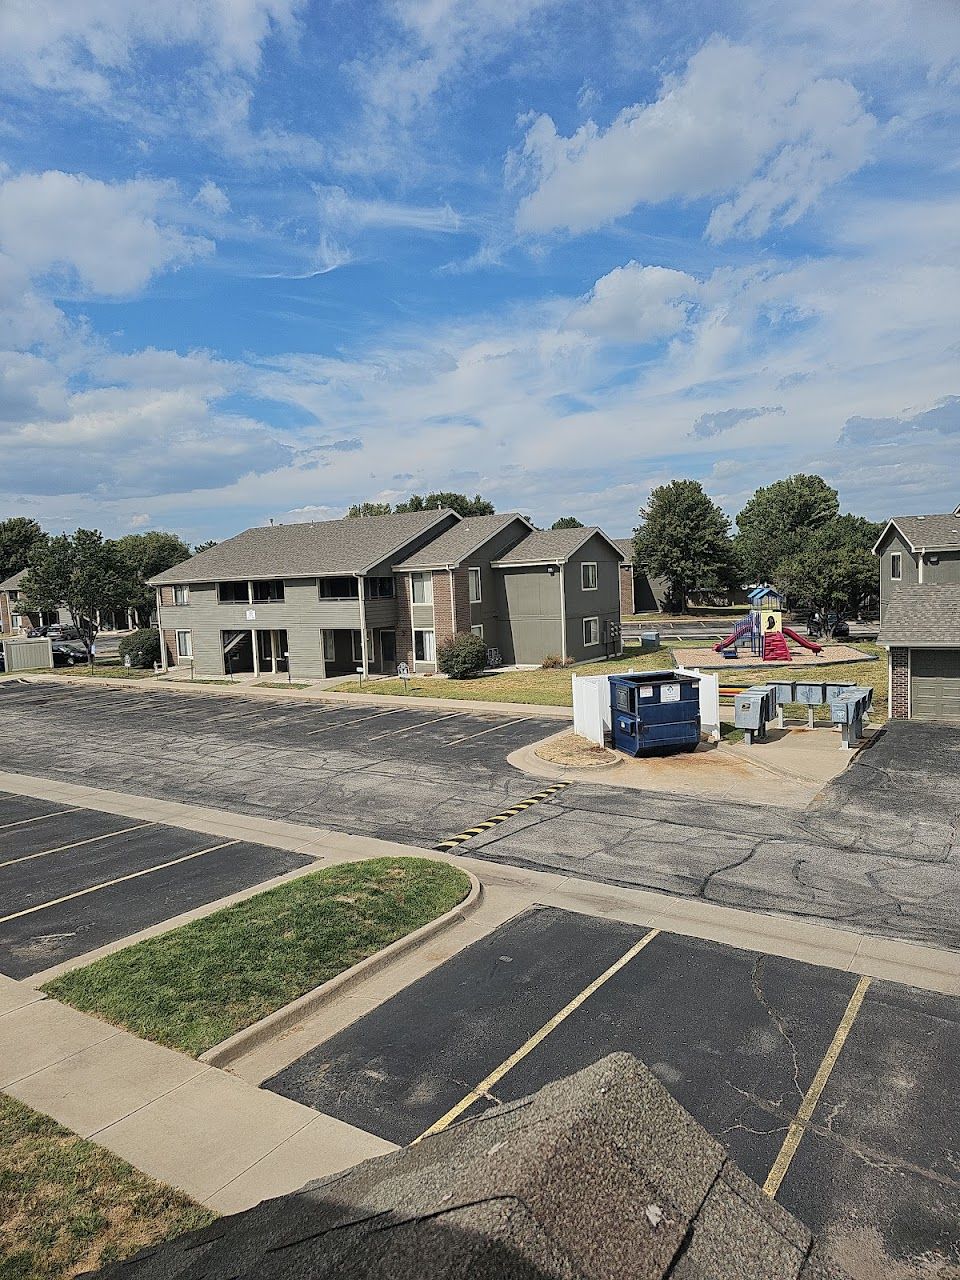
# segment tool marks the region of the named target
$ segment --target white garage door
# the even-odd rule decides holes
[[[915,650],[911,651],[911,706],[912,718],[919,720],[939,720],[960,722],[960,649],[950,650]]]

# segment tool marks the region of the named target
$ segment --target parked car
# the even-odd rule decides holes
[[[841,618],[834,623],[831,634],[834,639],[849,639],[850,633],[849,622]]]
[[[52,641],[56,640],[73,641],[80,641],[81,637],[77,629],[71,625],[67,624],[52,624],[46,628],[43,633]]]
[[[86,663],[88,659],[87,652],[83,644],[77,640],[51,638],[51,646],[54,666],[72,666],[82,663]]]

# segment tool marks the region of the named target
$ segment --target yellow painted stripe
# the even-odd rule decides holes
[[[827,1051],[793,1121],[790,1125],[780,1151],[763,1185],[763,1191],[770,1197],[775,1197],[786,1175],[806,1129],[855,1021],[872,980],[864,976],[860,978]]]
[[[240,843],[236,840],[230,840],[165,862],[154,866],[121,876],[7,915],[0,918],[0,925],[34,913],[105,889],[199,857],[204,855]]]
[[[637,955],[659,934],[660,929],[651,929],[645,935],[576,996],[500,1065],[491,1072],[457,1104],[413,1141],[412,1146],[426,1137],[444,1130],[481,1098],[486,1097],[491,1089],[496,1084],[527,1056],[588,999]]]
[[[345,721],[341,721],[324,727],[317,730],[309,731],[306,736],[316,736],[320,734],[334,731],[341,728],[379,718],[386,716],[399,714],[405,708],[397,708]]]
[[[0,825],[0,831],[25,825],[34,823],[54,817],[76,812],[74,808],[68,808],[66,809],[57,811],[33,817],[10,822]]]
[[[146,822],[118,830],[104,833],[100,835],[54,847],[0,862],[0,868],[2,868],[32,860],[37,858],[88,845],[100,841],[121,836],[139,830],[158,825],[156,823]]]

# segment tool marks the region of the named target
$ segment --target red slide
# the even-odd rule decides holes
[[[782,630],[783,634],[803,647],[817,653],[821,652],[822,646],[803,636],[788,626],[783,625]]]
[[[731,646],[736,643],[739,638],[737,631],[734,631],[726,638],[713,646],[715,652],[720,652],[724,649]]]

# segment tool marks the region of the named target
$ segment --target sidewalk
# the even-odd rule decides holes
[[[223,1071],[142,1039],[46,997],[31,987],[0,975],[0,1089],[110,1150],[153,1178],[177,1187],[217,1212],[232,1213],[395,1149],[394,1145],[306,1106],[265,1091]]]

